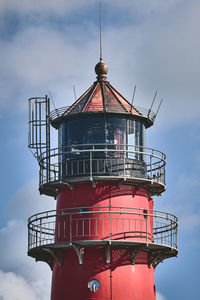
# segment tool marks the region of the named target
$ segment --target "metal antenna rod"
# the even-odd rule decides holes
[[[103,59],[102,54],[102,0],[100,0],[100,63]]]
[[[154,97],[150,108],[148,114],[148,118],[149,116],[149,115],[152,109],[155,99],[157,95],[157,91],[156,90]]]
[[[152,102],[150,110],[152,109],[155,99],[157,95],[157,91],[156,91]]]
[[[163,98],[162,98],[158,107],[157,111],[155,115],[155,119],[156,118],[161,106],[162,102],[163,102]]]
[[[52,102],[55,110],[56,110],[55,104],[52,97],[50,90],[49,89],[49,94]]]
[[[45,106],[45,103],[41,103],[43,104],[42,107],[44,110],[46,117],[49,117],[48,113]],[[50,100],[48,97],[48,95],[45,95],[46,102],[48,98]]]
[[[135,84],[134,88],[132,100],[132,104],[133,106],[133,102],[135,97],[136,88],[136,85]]]
[[[73,85],[73,89],[74,93],[75,101],[77,100],[76,95],[75,85]]]
[[[54,109],[56,112],[57,116],[59,116],[58,112],[55,106],[55,104],[53,100],[53,98],[49,89],[50,100],[51,99]]]
[[[132,113],[133,104],[135,96],[136,89],[136,85],[135,84],[132,98],[131,106],[131,110],[130,110]]]

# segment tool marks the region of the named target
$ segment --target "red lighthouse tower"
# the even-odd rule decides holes
[[[40,178],[39,187],[40,193],[55,197],[57,201],[57,210],[39,213],[29,218],[28,225],[29,233],[28,254],[38,260],[47,262],[52,270],[52,283],[51,300],[71,299],[76,300],[155,300],[154,268],[165,259],[177,255],[177,218],[171,214],[154,210],[152,196],[162,194],[165,190],[165,154],[157,150],[145,147],[145,130],[154,124],[155,115],[151,109],[146,109],[133,106],[107,81],[107,66],[100,60],[95,69],[98,78],[91,87],[73,104],[69,107],[60,108],[50,112],[49,97],[29,99],[29,147],[34,150],[40,167]],[[58,147],[51,149],[50,144],[50,125],[58,130]]]

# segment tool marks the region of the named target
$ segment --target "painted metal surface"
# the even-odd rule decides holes
[[[128,249],[113,249],[111,255],[111,262],[108,264],[105,263],[105,256],[104,249],[100,248],[87,248],[84,253],[85,257],[83,265],[78,264],[77,257],[73,250],[69,253],[68,251],[64,257],[63,262],[60,268],[56,262],[53,270],[52,283],[51,300],[61,300],[65,299],[82,300],[103,300],[125,300],[156,300],[155,292],[154,269],[148,267],[147,260],[144,253],[139,254],[135,265],[130,265],[130,254]],[[89,282],[94,279],[100,281],[100,288],[95,292],[91,291],[88,287]]]
[[[77,257],[76,252],[72,250],[63,250],[61,267],[55,260],[53,268],[52,287],[52,293],[51,300],[71,299],[78,300],[100,299],[117,300],[127,299],[136,300],[142,300],[146,299],[155,300],[154,273],[154,268],[148,266],[148,253],[143,251],[142,249],[138,251],[136,260],[133,263],[131,249],[126,247],[122,243],[121,247],[114,247],[110,249],[109,260],[105,261],[105,247],[92,247],[84,248],[84,257],[81,265]],[[122,186],[121,189],[111,184],[99,184],[95,189],[90,185],[79,185],[73,190],[66,188],[60,192],[57,201],[57,210],[66,207],[82,207],[80,206],[101,207],[105,206],[114,207],[122,205],[125,207],[142,207],[147,210],[153,208],[153,201],[144,189],[138,191],[132,186]],[[88,288],[88,283],[92,280],[98,280],[100,284],[100,288],[94,292]],[[124,233],[129,231],[129,224],[124,221],[123,228]],[[91,230],[96,231],[96,222],[91,223]],[[150,221],[149,228],[150,238],[152,238],[152,224]],[[104,222],[103,226],[109,231],[109,219],[108,222]],[[144,219],[144,215],[140,215],[138,220]],[[116,231],[116,223],[111,229]],[[141,231],[146,230],[145,226]],[[58,234],[56,239],[59,240]],[[77,230],[75,225],[74,230]],[[120,238],[119,235],[116,239]],[[84,214],[84,211],[80,213]]]

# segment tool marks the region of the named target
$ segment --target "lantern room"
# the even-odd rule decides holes
[[[29,137],[31,149],[37,149],[36,156],[38,159],[40,167],[40,192],[55,197],[62,188],[67,185],[71,188],[76,184],[83,182],[90,182],[94,185],[99,181],[112,181],[118,184],[122,182],[129,183],[147,188],[151,195],[160,195],[165,189],[165,154],[158,150],[146,147],[145,142],[145,133],[146,129],[153,125],[156,115],[151,108],[147,109],[135,106],[124,98],[106,79],[108,69],[105,63],[101,61],[94,67],[98,78],[89,89],[69,107],[62,107],[51,112],[49,109],[49,98],[31,98],[29,101]],[[51,149],[50,142],[50,125],[58,130],[58,147]],[[41,107],[45,102],[48,109],[45,109],[46,117],[41,115]],[[47,128],[45,138],[41,136],[44,132],[43,127]],[[40,151],[40,143],[46,150]]]
[[[73,105],[63,112],[61,116],[56,116],[52,122],[53,126],[58,129],[58,147],[61,153],[59,171],[59,175],[62,180],[71,177],[86,177],[92,174],[103,176],[120,176],[127,175],[130,177],[141,177],[145,178],[147,170],[144,151],[145,143],[145,129],[153,124],[153,116],[152,111],[148,111],[145,116],[116,91],[106,79],[107,67],[103,62],[99,62],[95,68],[97,75],[97,80]]]

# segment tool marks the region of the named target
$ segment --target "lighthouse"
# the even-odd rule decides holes
[[[37,261],[44,261],[49,265],[52,271],[52,277],[51,300],[71,299],[76,300],[156,300],[156,291],[154,279],[154,270],[158,264],[168,258],[177,256],[177,217],[167,212],[154,210],[153,196],[162,194],[166,188],[165,175],[166,155],[160,151],[146,146],[145,142],[146,130],[153,125],[156,115],[152,110],[134,106],[119,93],[107,80],[108,67],[101,58],[95,67],[96,80],[88,90],[69,107],[58,108],[51,111],[50,106],[50,100],[47,96],[29,98],[29,146],[37,160],[39,165],[39,193],[54,197],[56,201],[57,209],[35,214],[28,219],[28,255],[32,257]],[[55,129],[58,133],[58,146],[52,149],[50,132]]]

